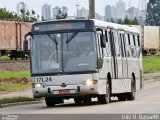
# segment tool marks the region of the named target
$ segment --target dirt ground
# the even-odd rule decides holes
[[[147,80],[160,80],[160,72],[156,72],[158,73],[152,73],[144,74],[144,78],[145,82]]]

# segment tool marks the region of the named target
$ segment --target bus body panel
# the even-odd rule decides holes
[[[73,95],[74,96],[78,95],[95,94],[105,94],[105,88],[106,80],[100,79],[99,78],[96,73],[92,74],[88,74],[72,75],[62,75],[48,76],[32,77],[32,83],[37,84],[41,84],[41,87],[39,88],[33,88],[33,93],[34,97],[44,97],[57,95],[62,96],[66,95],[67,96]],[[87,80],[96,80],[98,81],[97,84],[93,85],[85,85],[83,82]],[[71,92],[67,94],[59,94],[60,89],[61,90],[68,90]],[[53,81],[44,81],[47,79],[51,79]],[[48,89],[50,89],[50,92],[48,92]],[[80,91],[77,90],[80,89]]]

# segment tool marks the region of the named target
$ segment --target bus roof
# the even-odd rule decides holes
[[[137,28],[127,25],[123,25],[109,22],[98,20],[92,19],[94,22],[96,26],[101,27],[108,27],[116,29],[118,29],[130,32],[139,33],[139,30]]]

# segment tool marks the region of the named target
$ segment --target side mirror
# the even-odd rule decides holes
[[[100,31],[101,32],[100,37],[101,47],[104,48],[106,47],[106,39],[104,33],[103,35],[103,30],[100,28],[96,28],[96,31]]]
[[[103,58],[99,57],[97,61],[97,69],[101,69],[103,66]]]
[[[105,35],[100,34],[102,35],[100,35],[101,47],[104,48],[106,47],[106,42]]]
[[[28,32],[28,33],[24,35],[23,48],[24,55],[25,54],[28,52],[29,48],[29,42],[31,44],[29,36],[30,37],[34,38],[33,37],[33,34],[30,32]],[[28,40],[27,38],[28,37]]]
[[[29,36],[31,36],[33,39],[33,35],[32,32],[27,32],[29,33],[25,34],[25,39]]]

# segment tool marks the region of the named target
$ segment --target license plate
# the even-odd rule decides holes
[[[70,94],[70,90],[59,90],[59,94]]]
[[[52,82],[52,77],[50,76],[45,76],[43,77],[35,77],[35,83],[45,83]]]

